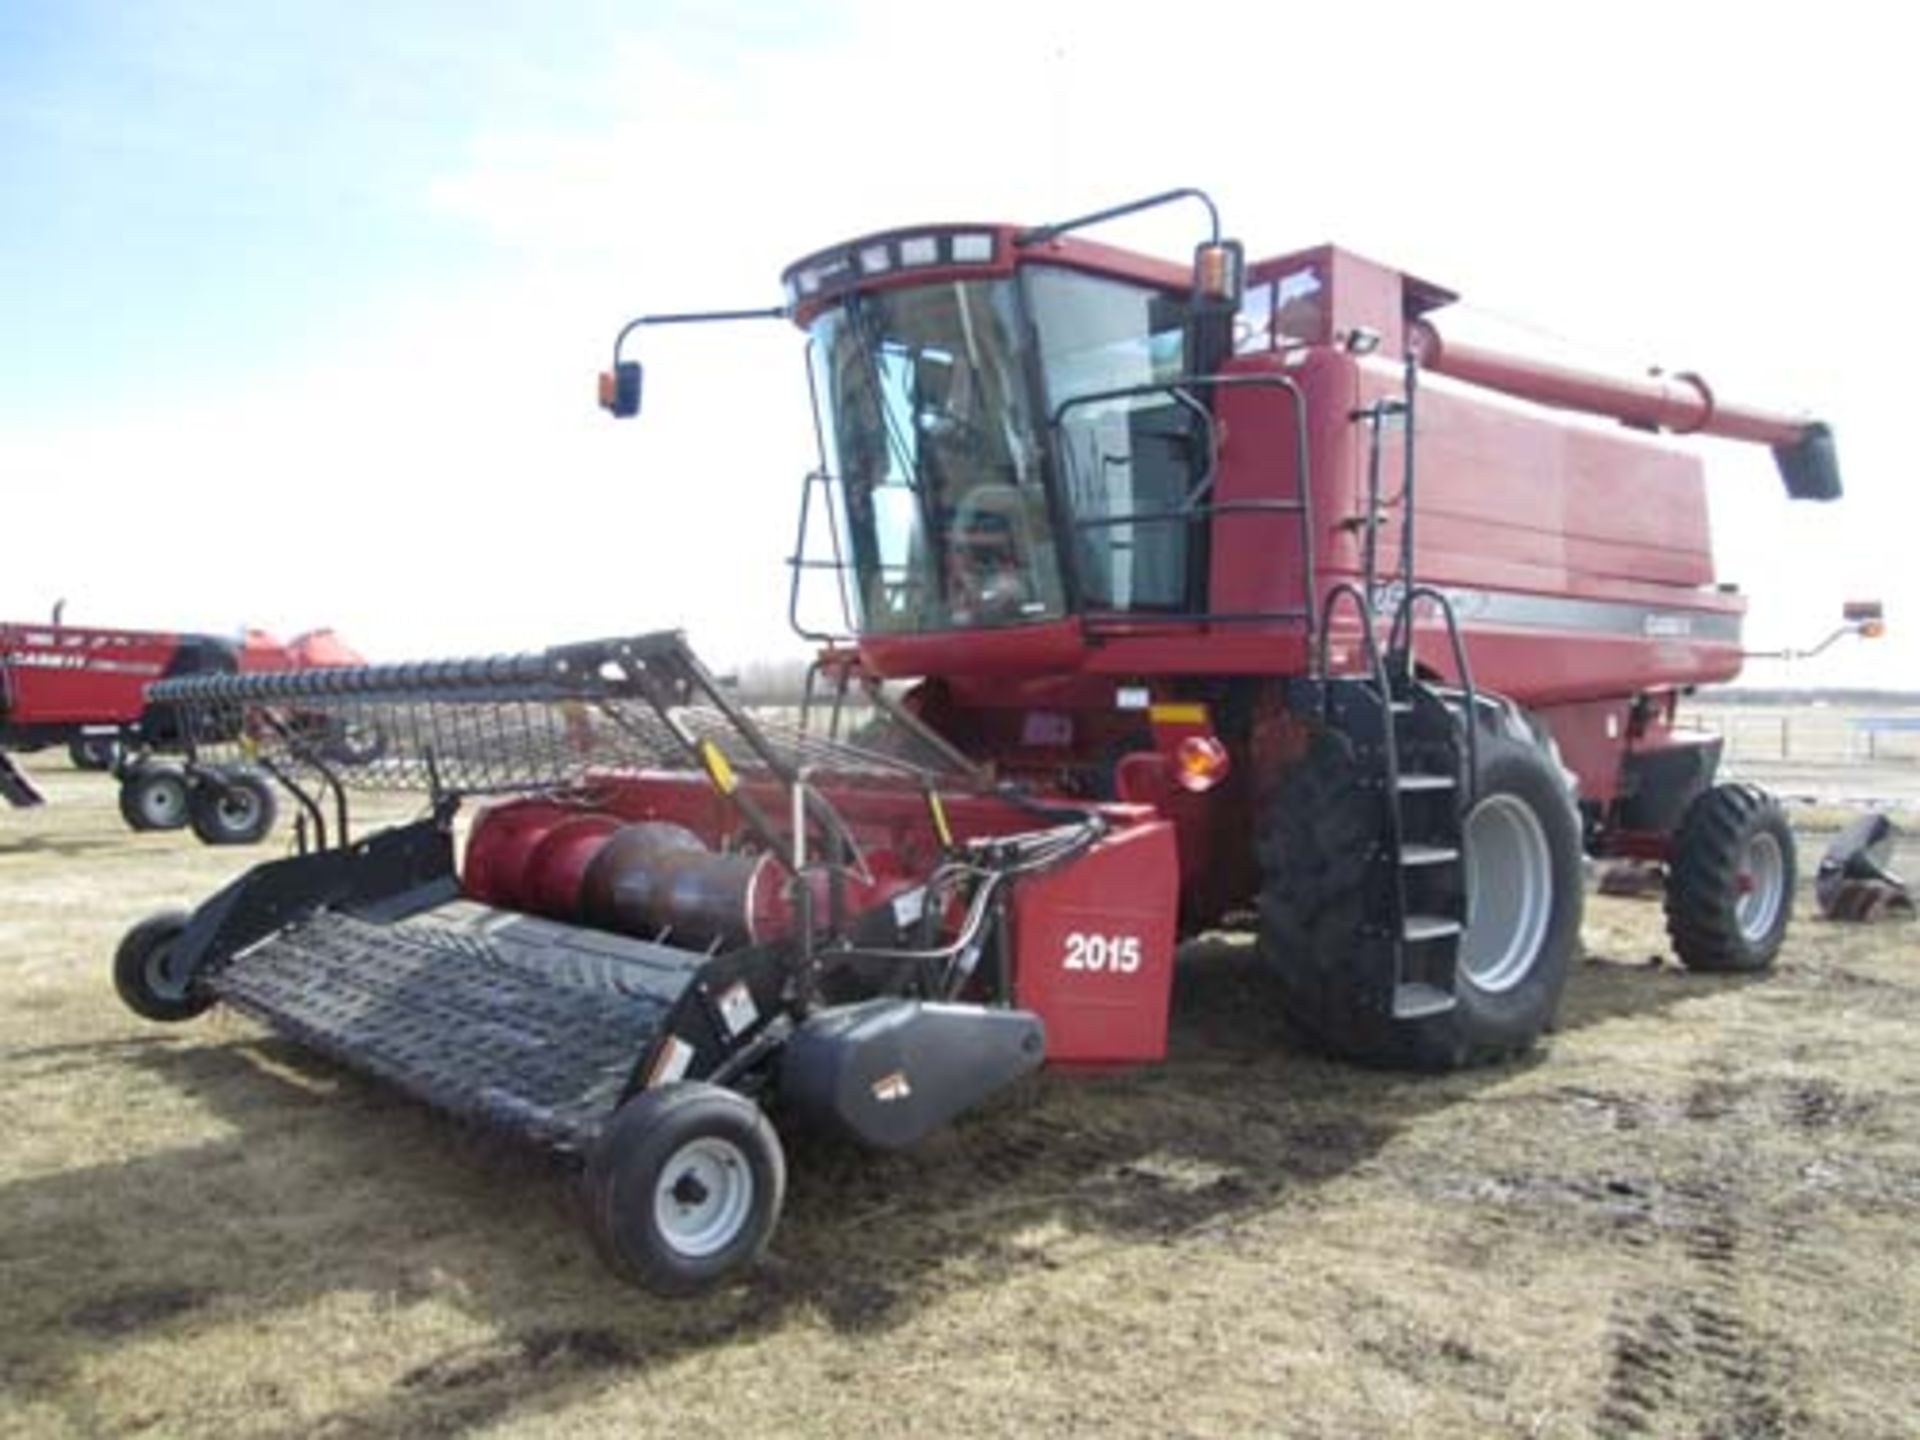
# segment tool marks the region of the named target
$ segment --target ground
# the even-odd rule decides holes
[[[572,1219],[567,1175],[458,1129],[227,1014],[168,1029],[138,1021],[116,1003],[105,964],[123,927],[155,907],[191,901],[269,850],[208,852],[184,836],[131,836],[118,825],[108,781],[32,757],[50,807],[0,815],[0,1080],[8,1105],[0,1179],[0,1433],[389,1436],[465,1433],[698,1436],[1103,1433],[1126,1435],[1910,1435],[1920,1412],[1920,928],[1846,928],[1803,916],[1775,975],[1750,980],[1689,976],[1667,957],[1657,903],[1595,898],[1559,1033],[1528,1063],[1434,1080],[1362,1072],[1307,1057],[1284,1039],[1245,937],[1218,937],[1183,954],[1170,1063],[1124,1076],[1049,1076],[906,1156],[796,1146],[787,1214],[767,1263],[737,1287],[698,1302],[655,1301],[608,1278]]]

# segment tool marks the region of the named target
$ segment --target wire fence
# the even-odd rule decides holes
[[[1682,710],[1682,723],[1723,736],[1726,759],[1737,762],[1773,761],[1810,764],[1920,766],[1920,708],[1868,710],[1815,704],[1796,707],[1701,705]]]

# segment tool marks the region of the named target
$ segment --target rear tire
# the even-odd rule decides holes
[[[104,736],[79,736],[68,743],[69,759],[74,768],[86,772],[103,772],[113,770],[119,761],[120,747],[117,738]]]
[[[190,806],[189,787],[184,773],[177,766],[149,763],[128,771],[123,777],[119,797],[119,807],[126,824],[136,832],[176,830],[188,825]]]
[[[189,803],[191,827],[197,838],[209,846],[257,844],[270,833],[277,819],[277,802],[272,788],[264,778],[250,770],[233,769],[204,771],[191,793]]]
[[[180,975],[171,963],[172,948],[186,928],[190,917],[184,911],[166,911],[148,917],[131,928],[118,946],[112,966],[115,989],[126,1006],[145,1019],[166,1023],[184,1022],[203,1013],[215,1002],[187,976]]]
[[[1792,913],[1797,855],[1792,830],[1777,800],[1756,786],[1722,783],[1695,798],[1675,835],[1667,887],[1666,909],[1669,935],[1679,960],[1691,971],[1752,974],[1770,968],[1783,944]]]
[[[1333,731],[1317,735],[1304,760],[1287,775],[1265,817],[1262,836],[1261,955],[1280,980],[1287,1020],[1310,1044],[1366,1065],[1441,1071],[1505,1058],[1530,1048],[1553,1021],[1576,948],[1583,905],[1580,832],[1577,814],[1555,764],[1538,746],[1508,729],[1484,723],[1477,741],[1479,776],[1463,842],[1470,897],[1477,867],[1491,875],[1512,875],[1483,903],[1470,903],[1452,1009],[1416,1018],[1394,1019],[1391,1010],[1392,942],[1363,932],[1378,903],[1367,893],[1368,853],[1382,841],[1379,791],[1365,787],[1349,741]],[[1484,841],[1479,860],[1471,848],[1476,832]],[[1494,854],[1511,857],[1491,869]]]
[[[662,1295],[682,1296],[712,1289],[754,1261],[763,1251],[781,1214],[786,1180],[784,1156],[775,1131],[757,1105],[729,1089],[688,1081],[645,1091],[621,1105],[589,1157],[583,1181],[589,1226],[599,1253],[621,1277]]]

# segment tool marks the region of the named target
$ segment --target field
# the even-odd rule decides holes
[[[226,1014],[168,1030],[135,1020],[113,997],[105,963],[122,928],[151,908],[196,899],[261,852],[207,852],[185,836],[131,836],[119,826],[108,781],[32,757],[50,807],[0,816],[0,1085],[8,1101],[0,1174],[0,1434],[53,1435],[811,1434],[1430,1435],[1912,1435],[1920,1403],[1920,933],[1912,924],[1847,929],[1803,915],[1776,975],[1749,981],[1690,976],[1667,961],[1657,904],[1595,897],[1560,1032],[1527,1064],[1434,1080],[1358,1072],[1301,1055],[1281,1035],[1245,937],[1217,937],[1183,955],[1171,1064],[1122,1077],[1048,1077],[911,1154],[880,1159],[816,1145],[795,1147],[789,1209],[768,1263],[737,1287],[699,1302],[656,1302],[607,1278],[572,1221],[567,1176],[447,1124]]]

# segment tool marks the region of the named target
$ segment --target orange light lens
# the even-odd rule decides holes
[[[1181,788],[1193,793],[1203,793],[1213,788],[1226,778],[1230,769],[1229,755],[1225,746],[1213,736],[1193,735],[1181,740],[1174,754],[1174,779]]]
[[[598,376],[598,403],[601,408],[610,410],[614,408],[616,395],[616,378],[612,371],[601,371]]]

